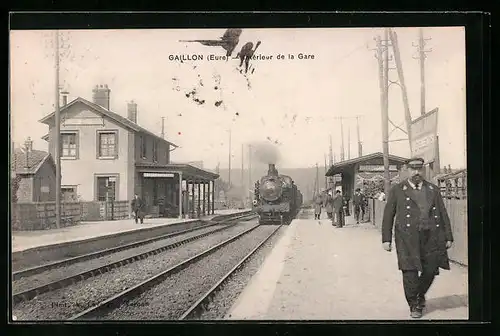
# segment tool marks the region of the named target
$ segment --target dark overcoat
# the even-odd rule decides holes
[[[422,267],[421,258],[425,258],[425,262],[436,266],[437,273],[439,273],[439,268],[450,270],[449,261],[446,246],[446,241],[453,241],[453,237],[449,217],[439,190],[437,186],[427,181],[423,181],[421,190],[425,190],[426,196],[429,201],[430,237],[428,242],[421,253],[418,228],[420,220],[420,210],[412,193],[411,187],[407,179],[391,188],[384,211],[382,226],[382,242],[391,242],[394,228],[394,237],[398,260],[398,266],[400,270],[417,270],[422,271]]]
[[[145,204],[143,200],[139,197],[136,200],[135,198],[131,201],[131,205],[132,211],[137,213],[137,216],[141,218],[144,217],[145,208]]]
[[[337,194],[333,197],[333,201],[332,203],[334,212],[338,212],[338,211],[342,210],[343,206],[343,197],[344,196]]]

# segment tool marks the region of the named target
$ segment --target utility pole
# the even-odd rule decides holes
[[[60,103],[59,70],[60,65],[59,54],[59,32],[57,29],[55,32],[55,91],[55,144],[56,178],[56,190],[55,194],[56,198],[55,210],[56,220],[56,227],[59,228],[61,227],[61,178],[62,180],[61,171],[61,150],[60,111]]]
[[[411,134],[411,127],[412,119],[409,104],[407,91],[405,83],[404,76],[400,54],[397,36],[396,32],[390,30],[390,38],[394,54],[399,80],[401,84],[400,85],[402,91],[403,101],[405,112],[406,132],[408,136],[410,151],[412,151]]]
[[[245,196],[247,193],[245,192],[244,173],[244,144],[242,144],[241,147],[241,178],[242,196],[242,200],[244,203]]]
[[[351,159],[350,150],[351,146],[350,141],[350,126],[348,126],[348,142],[347,140],[348,144],[347,151],[348,159]]]
[[[343,117],[337,117],[336,119],[340,120],[341,134],[341,147],[340,160],[343,161],[345,160],[345,154],[344,141],[343,124]]]
[[[319,167],[317,162],[316,164],[316,172],[315,187],[315,191],[318,196],[319,194]]]
[[[418,45],[413,44],[414,47],[417,47],[418,53],[418,57],[413,57],[419,59],[420,67],[420,73],[421,95],[421,115],[424,115],[426,113],[425,104],[425,63],[426,53],[431,51],[433,49],[425,50],[425,46],[426,42],[424,42],[432,39],[430,38],[424,39],[423,28],[419,28],[419,38]]]
[[[362,155],[362,144],[360,138],[359,120],[359,116],[356,116],[356,127],[357,131],[358,149],[358,157],[361,157]]]
[[[248,145],[248,180],[249,188],[248,188],[250,204],[252,200],[252,193],[251,191],[253,186],[252,183],[252,176],[251,178],[252,172],[252,164],[251,166],[252,158],[252,146],[250,145]]]
[[[328,189],[328,176],[327,178],[326,174],[328,170],[327,165],[327,161],[326,154],[324,154],[324,170],[325,176],[324,180],[325,184],[325,189]]]
[[[332,166],[334,165],[334,158],[332,142],[332,137],[333,136],[329,135],[329,165]],[[329,177],[330,185],[328,186],[333,186],[334,178],[334,176],[330,176],[332,177]]]
[[[231,131],[229,128],[229,145],[228,162],[228,183],[230,189],[231,187],[231,140]]]
[[[164,130],[164,121],[165,117],[160,118],[162,119],[162,125],[161,132],[161,136],[164,140],[165,135]]]
[[[385,30],[385,47],[379,35],[376,39],[377,43],[377,50],[376,57],[378,61],[379,69],[379,80],[381,103],[382,137],[384,172],[384,191],[387,196],[390,188],[389,162],[388,155],[389,155],[388,140],[388,64],[389,60],[388,49],[388,27]]]

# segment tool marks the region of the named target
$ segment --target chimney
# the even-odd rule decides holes
[[[132,101],[128,103],[127,110],[128,113],[127,118],[133,122],[137,124],[137,105],[132,99]]]
[[[62,101],[63,99],[62,106],[66,106],[68,101],[68,96],[69,92],[65,91],[63,91],[62,93],[61,91]]]
[[[94,103],[103,107],[108,110],[109,110],[110,104],[110,94],[111,90],[108,88],[107,84],[103,85],[96,85],[93,90],[93,101]]]
[[[275,164],[269,164],[268,172],[268,176],[277,176],[278,174],[278,172],[275,166]]]
[[[33,142],[29,136],[24,143],[25,147],[25,156],[26,154],[25,161],[25,167],[28,168],[29,168],[29,156],[32,151],[32,146]]]

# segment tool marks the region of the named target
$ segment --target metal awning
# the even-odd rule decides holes
[[[207,182],[216,180],[219,176],[218,174],[205,170],[192,166],[188,164],[171,164],[163,165],[138,163],[140,164],[136,164],[137,172],[142,173],[144,177],[159,178],[171,178],[176,176],[176,174],[182,174],[182,179],[185,180],[201,182]]]
[[[325,175],[326,176],[333,176],[337,174],[340,174],[346,171],[352,170],[356,164],[360,163],[380,161],[383,160],[383,154],[380,152],[370,154],[349,160],[342,161],[338,163],[331,166]],[[405,158],[393,155],[389,155],[389,160],[390,164],[403,164],[408,160]]]

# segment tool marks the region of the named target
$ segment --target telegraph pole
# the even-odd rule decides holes
[[[356,116],[356,127],[357,131],[358,149],[358,157],[361,157],[362,155],[362,144],[360,138],[359,121],[359,116]]]
[[[247,194],[245,191],[244,174],[244,144],[242,144],[241,147],[241,179],[242,195],[243,203],[244,201],[245,195]]]
[[[228,183],[230,189],[231,187],[231,140],[231,130],[229,130],[229,145],[228,162]]]
[[[160,118],[162,119],[161,137],[164,139],[165,135],[164,130],[164,121],[165,117]]]
[[[324,167],[325,173],[324,171],[325,175],[325,189],[328,189],[328,177],[326,176],[327,170],[328,172],[327,165],[327,161],[326,154],[324,154]]]
[[[419,59],[420,66],[420,70],[421,98],[421,115],[424,115],[426,113],[425,106],[425,63],[426,53],[431,51],[433,49],[425,50],[425,46],[426,42],[424,42],[432,39],[430,38],[424,39],[423,30],[421,27],[419,30],[419,39],[418,46],[412,45],[417,48],[419,57],[413,57]]]
[[[350,128],[348,125],[348,142],[347,140],[348,144],[347,151],[348,159],[351,159],[350,150],[351,145],[350,142]]]
[[[408,98],[407,91],[405,83],[404,76],[400,54],[397,36],[396,32],[390,30],[390,38],[393,49],[396,66],[400,83],[401,91],[402,89],[403,100],[405,112],[406,131],[409,140],[410,152],[412,151],[411,134],[411,127],[412,119],[410,111]]]
[[[388,155],[389,155],[388,140],[388,63],[389,59],[388,52],[388,30],[386,27],[385,32],[385,47],[379,35],[376,39],[377,42],[376,57],[378,61],[379,69],[379,80],[381,104],[382,136],[383,153],[384,171],[384,191],[387,196],[390,188],[389,162]]]
[[[249,196],[250,194],[249,199],[251,204],[252,198],[252,191],[251,193],[252,185],[252,176],[251,178],[252,172],[252,164],[251,166],[252,158],[252,146],[250,145],[248,145],[249,150],[248,155],[248,172]]]
[[[343,161],[345,160],[345,154],[344,141],[343,124],[343,117],[339,117],[336,119],[340,119],[341,133],[341,147],[340,160]]]
[[[60,229],[61,223],[61,155],[60,112],[60,100],[59,73],[60,62],[59,57],[59,32],[57,29],[55,32],[55,87],[55,132],[55,144],[56,178],[56,189],[55,193],[56,199],[55,209],[56,221],[56,227]]]

